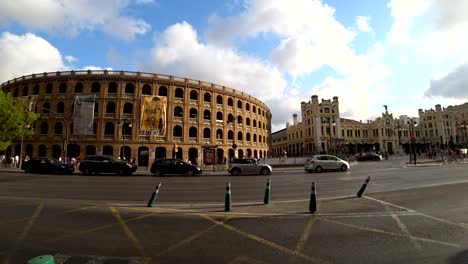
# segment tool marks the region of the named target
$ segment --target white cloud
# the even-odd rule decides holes
[[[356,19],[356,25],[359,31],[367,33],[372,32],[373,32],[372,27],[371,28],[369,21],[370,23],[370,17],[364,16],[357,16]]]
[[[425,95],[427,97],[437,96],[449,98],[468,99],[468,60],[462,64],[458,66],[449,73],[443,77],[434,78],[430,83],[430,87],[426,90]]]
[[[15,1],[0,1],[0,23],[16,22],[21,24],[32,30],[39,30],[54,33],[64,33],[70,36],[77,36],[81,30],[102,30],[108,34],[129,40],[133,39],[138,35],[142,35],[150,30],[150,25],[140,19],[123,15],[123,11],[131,2],[128,0],[111,0],[105,1],[83,0],[79,1],[71,0],[45,0],[41,1],[29,0],[17,0]]]
[[[151,61],[149,66],[152,71],[196,79],[229,87],[246,93],[262,100],[267,100],[275,95],[282,94],[287,82],[281,77],[281,73],[277,69],[258,59],[241,54],[231,49],[223,48],[207,44],[201,43],[195,30],[190,24],[183,22],[168,27],[158,38],[154,47],[151,52]]]
[[[81,69],[86,70],[112,70],[112,68],[110,67],[103,68],[98,66],[88,65],[86,66],[85,66]]]
[[[69,55],[64,57],[67,62],[67,63],[71,64],[77,62],[78,60],[78,59],[72,56]]]
[[[2,67],[0,67],[0,83],[18,77],[34,73],[62,70],[66,69],[60,52],[48,42],[42,38],[30,33],[22,35],[15,35],[8,32],[5,32],[0,35],[0,60],[2,63]]]

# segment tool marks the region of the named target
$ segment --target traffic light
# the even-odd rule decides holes
[[[410,135],[411,139],[414,139],[415,138],[414,133],[411,133]]]

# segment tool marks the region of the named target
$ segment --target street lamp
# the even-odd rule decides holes
[[[414,165],[416,165],[416,157],[415,140],[416,142],[415,137],[414,128],[416,124],[416,121],[412,119],[406,123],[409,125],[410,132],[410,136],[412,143],[412,149],[414,157]],[[410,155],[410,163],[411,161],[411,153]]]
[[[121,155],[122,153],[122,159],[124,160],[126,159],[125,154],[125,148],[126,130],[126,124],[131,130],[132,126],[131,120],[125,119],[122,124],[123,144],[122,150]],[[118,123],[120,124],[120,120]]]
[[[24,132],[24,128],[29,129],[30,127],[30,126],[28,123],[25,127],[24,124],[22,124],[21,133],[21,138],[20,153],[19,168],[22,168],[23,154],[23,146]]]

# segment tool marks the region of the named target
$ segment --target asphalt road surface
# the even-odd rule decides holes
[[[249,176],[169,177],[165,178],[67,175],[35,175],[0,172],[0,263],[25,263],[33,257],[48,254],[53,255],[57,263],[399,263],[468,263],[468,194],[468,164],[455,164],[448,166],[406,167],[402,161],[385,161],[373,163],[360,163],[347,172],[305,173],[300,167],[276,171],[270,176],[272,199],[269,205],[262,204],[266,180],[266,176]],[[311,181],[317,184],[318,210],[313,214],[308,212]],[[231,212],[223,212],[226,181],[231,182],[233,206]],[[162,185],[155,207],[146,207],[146,202],[159,181]],[[363,198],[354,197],[367,176],[372,177]]]

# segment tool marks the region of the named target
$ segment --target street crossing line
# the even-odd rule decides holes
[[[121,226],[123,228],[124,232],[133,244],[135,248],[139,251],[140,255],[143,257],[145,256],[144,249],[141,243],[134,233],[131,230],[123,219],[120,214],[116,209],[115,207],[111,207],[108,209],[110,209],[114,216]]]
[[[398,226],[403,233],[407,235],[413,245],[418,251],[422,251],[422,247],[421,246],[415,238],[415,237],[411,235],[411,234],[407,228],[401,221],[399,217],[395,214],[392,214],[392,217],[396,222]]]

